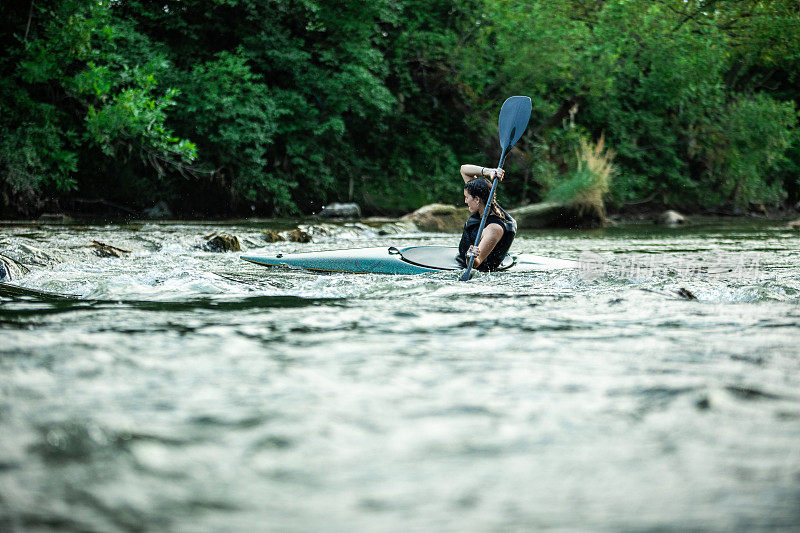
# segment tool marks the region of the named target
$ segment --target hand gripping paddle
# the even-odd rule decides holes
[[[502,150],[499,163],[497,168],[502,168],[506,155],[523,134],[528,124],[532,107],[531,99],[526,96],[512,96],[503,103],[499,117],[499,138]],[[491,190],[478,230],[477,236],[474,245],[478,246],[486,221],[497,185],[500,180],[494,178]],[[469,258],[468,266],[461,277],[461,281],[469,281],[475,256]]]

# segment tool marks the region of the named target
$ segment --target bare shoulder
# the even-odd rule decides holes
[[[504,230],[498,223],[493,222],[486,225],[483,232],[492,237],[496,237],[498,240],[503,237]]]

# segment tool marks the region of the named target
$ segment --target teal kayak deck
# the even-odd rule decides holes
[[[243,260],[263,266],[275,268],[300,269],[319,272],[338,273],[358,273],[408,275],[461,270],[465,267],[457,260],[458,251],[457,247],[433,246],[416,246],[398,249],[393,247],[378,247],[284,254],[277,254],[273,256],[242,256]],[[559,269],[576,268],[580,265],[574,261],[549,258],[527,254],[519,254],[508,259],[501,271],[545,271]]]

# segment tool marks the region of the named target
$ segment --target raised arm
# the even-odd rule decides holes
[[[490,179],[495,175],[502,181],[504,174],[503,169],[499,168],[482,167],[470,164],[465,164],[461,166],[460,171],[462,177],[466,183],[475,178],[483,176]]]

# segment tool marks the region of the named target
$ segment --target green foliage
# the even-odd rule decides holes
[[[58,192],[67,192],[77,187],[74,175],[77,169],[77,154],[65,149],[60,131],[51,124],[40,125],[24,124],[17,129],[0,131],[0,166],[4,171],[4,179],[12,194],[21,194],[27,197],[37,192],[44,184],[50,185]]]
[[[176,155],[186,162],[190,162],[196,158],[195,144],[173,136],[172,132],[165,127],[166,111],[178,93],[175,89],[168,89],[163,96],[153,95],[156,84],[154,77],[150,75],[137,79],[133,87],[122,90],[116,94],[100,94],[101,99],[105,101],[96,109],[94,105],[89,104],[86,117],[86,139],[98,145],[107,156],[115,157],[117,146],[114,141],[135,139],[159,153]]]
[[[35,23],[27,39],[16,36],[17,44],[0,63],[5,74],[0,90],[4,102],[12,102],[0,123],[0,182],[13,195],[25,192],[28,198],[35,193],[62,195],[80,188],[82,182],[125,159],[120,155],[136,151],[146,161],[155,158],[191,162],[196,156],[195,146],[187,140],[176,138],[166,124],[167,110],[173,103],[178,92],[158,86],[157,76],[169,68],[169,64],[142,45],[144,40],[132,30],[129,22],[113,20],[107,5],[90,0],[72,0],[48,5],[34,4]],[[95,145],[107,159],[100,161],[92,150]]]
[[[786,160],[786,153],[792,141],[792,128],[796,127],[796,112],[793,103],[781,103],[761,93],[749,98],[739,98],[730,103],[720,121],[720,130],[714,135],[709,136],[706,143],[710,165],[708,185],[713,186],[713,192],[720,201],[743,207],[751,203],[776,204],[786,196],[781,182],[775,179],[776,172]]]
[[[383,117],[372,124],[367,132],[371,139],[370,153],[383,154],[382,158],[364,172],[363,189],[365,202],[384,212],[413,210],[427,203],[443,201],[457,203],[463,200],[459,167],[466,161],[492,159],[495,155],[482,154],[473,129],[467,124],[472,118],[465,100],[465,87],[457,83],[457,65],[464,41],[474,35],[474,23],[480,5],[474,1],[430,0],[407,0],[397,3],[396,18],[383,28],[387,35],[379,42],[389,66],[385,84],[396,100],[393,108]]]
[[[494,164],[498,157],[497,114],[501,102],[512,93],[533,96],[532,126],[509,157],[501,201],[515,203],[603,190],[615,205],[646,202],[661,206],[708,207],[800,199],[800,145],[796,113],[800,75],[800,17],[792,0],[744,1],[627,0],[623,2],[472,0],[215,0],[38,0],[34,3],[0,3],[0,193],[23,211],[50,198],[98,197],[140,207],[165,198],[180,214],[312,213],[329,201],[357,201],[368,211],[397,214],[434,201],[460,202],[460,163]],[[602,136],[616,154],[614,179],[599,185],[580,142]]]
[[[611,186],[610,197],[618,205],[642,201],[684,207],[758,201],[777,203],[784,183],[767,177],[787,147],[785,140],[797,127],[788,108],[753,101],[749,93],[777,71],[782,78],[797,80],[800,41],[797,37],[800,17],[788,2],[715,2],[712,10],[702,2],[671,0],[656,3],[645,0],[588,3],[572,0],[521,3],[502,0],[487,0],[481,35],[476,39],[472,58],[463,67],[464,78],[484,81],[477,98],[491,97],[486,106],[506,91],[534,95],[533,125],[539,125],[538,140],[529,135],[519,146],[532,153],[530,170],[546,191],[558,179],[552,173],[574,176],[580,174],[577,161],[568,154],[574,142],[569,133],[575,124],[597,137],[602,131],[617,154],[618,172]],[[759,123],[758,116],[728,102],[752,101],[748,108],[760,108],[764,123]],[[733,139],[722,139],[717,133],[724,124],[739,131]],[[781,96],[797,101],[797,89],[782,85]]]
[[[180,115],[173,121],[181,131],[198,139],[204,162],[214,162],[210,169],[220,180],[225,180],[231,194],[248,202],[268,204],[270,208],[286,211],[294,210],[290,192],[297,184],[285,182],[270,158],[269,152],[277,132],[278,108],[266,85],[260,82],[241,55],[222,52],[212,61],[195,65],[189,73],[173,79],[175,84],[182,86],[183,95]]]

